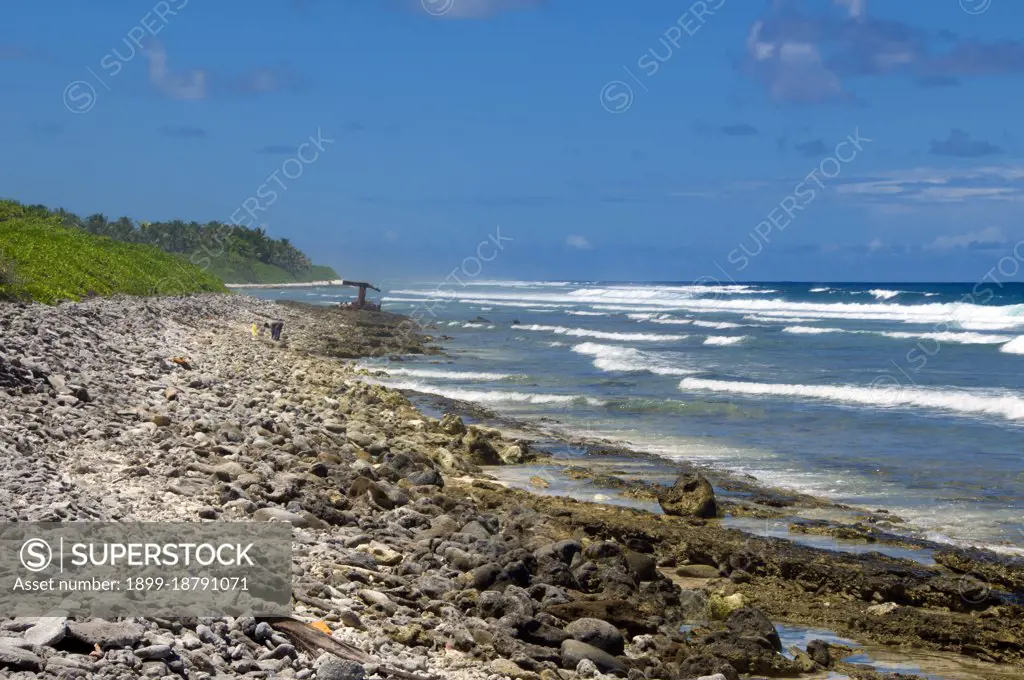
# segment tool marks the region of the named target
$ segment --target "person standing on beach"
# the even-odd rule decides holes
[[[283,321],[277,320],[271,323],[271,339],[275,341],[280,341],[281,335],[283,328]]]

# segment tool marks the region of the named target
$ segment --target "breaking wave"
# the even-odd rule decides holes
[[[676,365],[668,358],[654,353],[644,352],[635,348],[606,345],[588,342],[577,345],[572,348],[573,352],[593,357],[593,365],[600,370],[608,372],[647,372],[658,375],[677,376],[690,375],[698,371]]]
[[[517,379],[521,377],[516,375],[487,372],[453,371],[438,369],[426,369],[387,367],[381,367],[370,365],[362,365],[359,367],[371,370],[382,370],[392,376],[399,376],[434,379],[450,381],[486,381],[490,382]]]
[[[371,381],[393,389],[414,391],[462,401],[484,403],[535,404],[584,404],[594,406],[602,406],[605,402],[601,400],[580,395],[571,395],[491,390],[471,390],[459,388],[444,388],[416,381],[387,381],[375,380]]]
[[[745,340],[750,336],[710,336],[705,339],[703,345],[719,346],[729,346],[739,344]]]
[[[829,327],[790,326],[783,329],[784,333],[814,335],[836,333],[849,334],[872,335],[896,339],[923,340],[930,340],[942,343],[967,344],[1000,344],[1007,343],[1014,339],[1010,336],[969,332],[924,332],[920,333],[896,331],[883,331],[851,330]]]
[[[1007,343],[1000,348],[1001,352],[1016,354],[1024,354],[1024,336],[1018,336]]]
[[[513,327],[523,330],[542,332],[547,332],[574,337],[585,337],[608,340],[658,342],[671,341],[685,339],[686,335],[608,332],[588,329],[533,324]]]
[[[728,322],[712,322],[708,321],[694,320],[692,325],[703,327],[721,330],[740,328],[743,324]]]
[[[1024,420],[1024,398],[1015,394],[981,394],[964,390],[911,387],[888,382],[871,386],[839,385],[818,385],[748,382],[685,378],[679,384],[681,390],[707,391],[758,396],[784,396],[813,399],[875,407],[905,406],[956,412],[964,414],[997,416],[1010,420]]]

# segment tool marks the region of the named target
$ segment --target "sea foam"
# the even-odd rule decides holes
[[[656,353],[644,352],[635,348],[615,346],[587,342],[572,347],[573,352],[593,357],[593,365],[600,370],[608,372],[647,372],[659,375],[674,376],[680,376],[694,374],[695,370],[676,365],[672,360]]]
[[[401,368],[389,366],[385,367],[369,365],[362,365],[359,367],[371,370],[382,370],[393,376],[399,376],[434,379],[449,381],[486,381],[491,382],[511,379],[517,377],[510,374],[487,372],[455,371],[438,369]]]
[[[956,412],[965,414],[998,416],[1008,420],[1024,420],[1024,398],[1016,394],[982,394],[965,390],[949,389],[932,389],[898,385],[889,381],[874,386],[765,383],[685,378],[680,383],[680,390],[708,391],[758,396],[784,396],[814,399],[876,407],[905,406]]]
[[[547,332],[574,337],[587,337],[596,339],[626,341],[661,342],[684,339],[689,336],[684,335],[640,333],[607,332],[588,329],[533,324],[529,325],[513,326],[521,330]]]
[[[472,390],[460,388],[446,388],[415,381],[401,381],[371,380],[367,382],[377,383],[393,389],[412,391],[440,396],[455,400],[480,403],[537,404],[535,405],[580,403],[600,407],[605,401],[580,395],[571,395],[491,390]]]
[[[705,340],[703,344],[713,346],[729,346],[739,344],[746,340],[750,336],[708,336]]]

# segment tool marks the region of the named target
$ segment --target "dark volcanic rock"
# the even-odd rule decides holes
[[[807,645],[807,653],[814,662],[824,668],[830,667],[832,663],[830,648],[827,642],[820,640],[812,640]]]
[[[563,668],[575,670],[581,660],[586,659],[591,661],[603,672],[624,674],[626,669],[624,664],[613,656],[594,646],[575,640],[566,640],[561,645],[561,659]]]
[[[715,517],[717,513],[717,505],[712,486],[704,477],[697,475],[685,474],[679,476],[673,486],[659,495],[659,504],[666,514],[678,516],[705,518]]]
[[[535,553],[538,559],[542,559],[548,557],[555,559],[567,565],[571,564],[576,554],[582,551],[582,544],[577,540],[570,539],[553,543],[538,549]]]
[[[613,655],[619,655],[623,653],[624,645],[624,639],[622,633],[613,625],[603,620],[590,618],[582,618],[572,622],[565,629],[574,639],[599,648]]]
[[[571,638],[569,633],[543,622],[530,618],[517,628],[517,634],[519,638],[529,643],[549,647],[558,647],[563,642]]]
[[[584,618],[601,619],[627,631],[632,635],[656,632],[658,625],[648,617],[638,611],[636,606],[627,600],[598,600],[594,601],[581,601],[550,606],[545,611],[563,620],[569,622]]]
[[[777,631],[769,619],[758,609],[751,607],[745,607],[731,612],[726,621],[728,628],[740,636],[755,636],[764,638],[770,643],[776,651],[782,651],[781,641]]]
[[[654,581],[658,576],[656,560],[649,555],[639,553],[628,549],[625,553],[625,558],[631,571],[635,573],[640,581]]]
[[[712,655],[727,660],[739,673],[760,674],[774,676],[797,675],[801,669],[798,663],[785,657],[777,652],[772,642],[760,635],[740,635],[730,630],[715,632],[697,639],[697,643],[702,646]]]
[[[408,479],[411,485],[416,486],[429,486],[444,487],[444,480],[442,476],[437,470],[431,469],[427,469],[409,475]]]
[[[680,678],[691,678],[704,677],[719,674],[723,675],[727,680],[740,680],[739,675],[735,668],[727,661],[709,654],[704,653],[687,657],[679,666]]]

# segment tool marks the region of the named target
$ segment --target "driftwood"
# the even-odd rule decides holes
[[[268,617],[257,619],[266,622],[278,631],[287,635],[296,646],[312,654],[327,652],[341,658],[364,664],[375,663],[368,655],[359,649],[338,640],[294,618],[288,617]],[[379,664],[376,671],[380,674],[406,680],[437,680],[432,676],[418,675]]]

